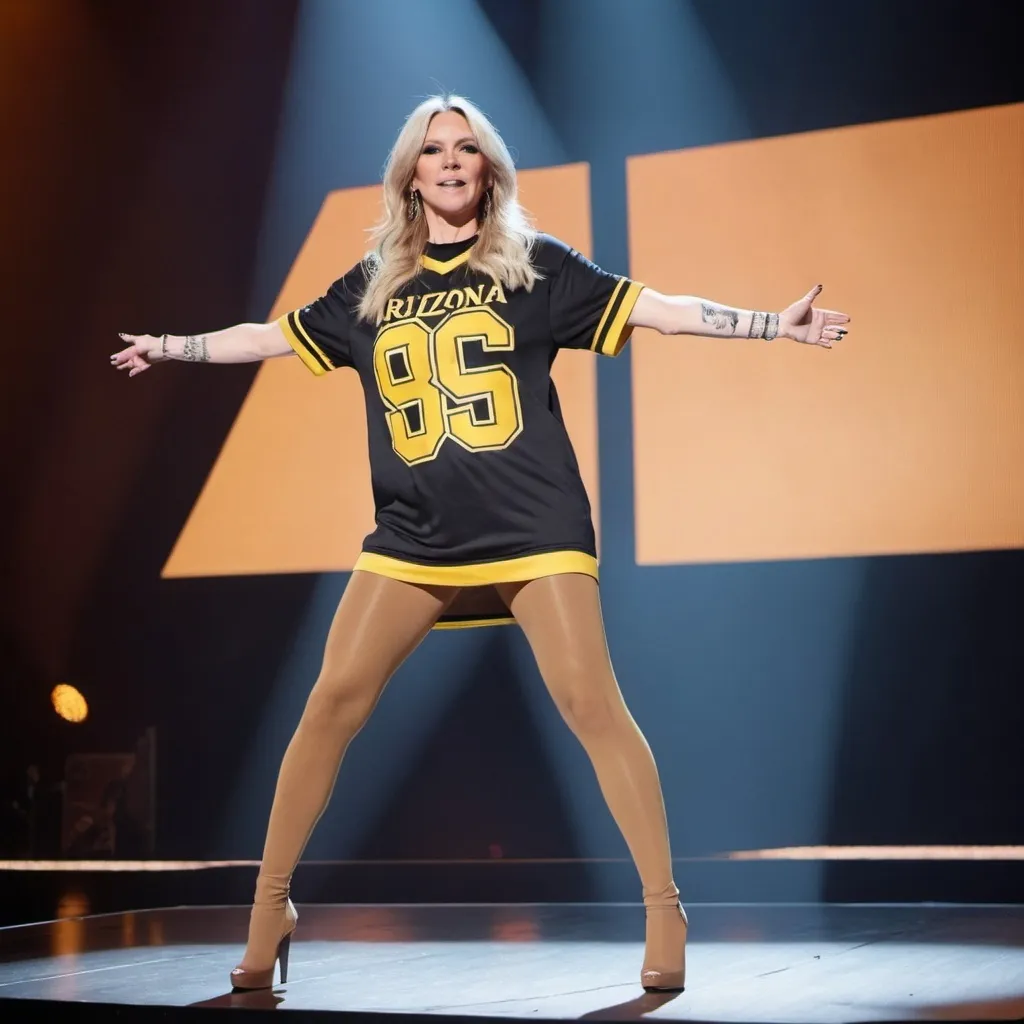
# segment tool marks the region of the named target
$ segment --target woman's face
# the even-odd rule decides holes
[[[482,197],[489,183],[487,160],[480,151],[465,118],[457,111],[445,111],[434,116],[430,122],[416,167],[412,185],[419,191],[426,206],[451,223],[464,223],[476,216]]]

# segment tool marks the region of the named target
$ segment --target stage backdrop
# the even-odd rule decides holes
[[[156,733],[156,854],[167,857],[258,857],[277,766],[318,668],[324,635],[370,515],[363,410],[352,373],[315,379],[291,359],[263,366],[163,366],[129,381],[106,366],[119,330],[194,333],[268,317],[311,300],[358,258],[376,211],[380,170],[401,120],[420,97],[441,87],[466,92],[494,118],[518,160],[524,200],[539,223],[612,269],[660,289],[775,310],[822,281],[822,303],[851,313],[854,331],[833,352],[752,341],[637,336],[618,360],[560,356],[555,371],[600,527],[603,607],[620,684],[659,761],[676,855],[824,843],[1024,843],[1022,460],[1021,96],[1009,5],[972,1],[925,9],[909,0],[839,4],[634,1],[566,0],[260,4],[69,2],[2,7],[0,107],[15,145],[2,165],[6,329],[0,391],[3,575],[0,779],[6,799],[24,799],[28,766],[40,768],[38,853],[59,847],[59,785],[67,755],[129,753],[150,725]],[[397,674],[343,766],[336,795],[307,852],[316,858],[626,857],[585,757],[553,710],[518,630],[482,629],[431,637]],[[48,694],[57,682],[76,684],[89,701],[89,719],[75,726],[54,716]],[[28,838],[16,814],[0,830],[6,850],[23,851]]]
[[[1024,442],[1024,348],[1005,326],[1024,322],[1020,225],[1024,222],[1024,104],[630,158],[629,164],[630,274],[657,290],[718,297],[740,294],[751,309],[777,309],[777,296],[798,296],[816,276],[835,283],[833,301],[856,316],[854,338],[828,352],[781,344],[668,337],[638,330],[632,347],[636,561],[643,565],[1004,549],[1024,546]],[[165,577],[350,570],[373,521],[363,397],[356,374],[344,372],[312,384],[299,360],[271,361],[260,371],[164,570]],[[314,299],[365,252],[365,227],[380,217],[380,189],[372,187],[329,194],[268,317],[275,318]],[[521,172],[523,200],[539,227],[591,256],[589,182],[585,164]],[[595,359],[590,353],[562,352],[553,373],[594,508],[599,509]],[[770,239],[774,258],[766,265],[759,245],[736,246],[743,239]],[[323,529],[296,529],[301,519],[324,524]]]

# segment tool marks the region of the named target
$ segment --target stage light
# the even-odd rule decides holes
[[[59,684],[51,691],[51,701],[55,710],[59,716],[70,722],[79,723],[85,720],[88,715],[88,705],[83,695],[73,686],[66,684]]]

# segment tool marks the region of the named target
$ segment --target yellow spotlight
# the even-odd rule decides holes
[[[54,708],[58,715],[68,721],[77,723],[85,720],[88,715],[88,705],[83,695],[73,686],[66,684],[59,684],[52,689],[51,700]]]

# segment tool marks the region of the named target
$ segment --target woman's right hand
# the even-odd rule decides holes
[[[121,332],[120,337],[128,347],[110,355],[111,365],[118,370],[128,369],[128,376],[132,377],[146,370],[154,363],[162,360],[161,354],[162,344],[161,338],[147,335],[134,336]]]

